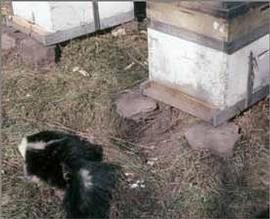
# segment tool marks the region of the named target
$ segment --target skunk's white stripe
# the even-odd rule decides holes
[[[24,137],[21,142],[18,146],[19,151],[23,158],[25,159],[27,144],[27,139]]]
[[[92,183],[92,176],[91,176],[89,171],[85,169],[81,169],[80,172],[81,178],[82,176],[84,186],[89,189],[93,184]]]
[[[41,141],[33,143],[30,143],[30,141],[27,145],[27,148],[35,149],[40,150],[44,150],[46,147],[47,146],[54,143],[60,142],[65,138],[60,138],[62,139],[53,140],[46,142]]]
[[[40,141],[41,142],[29,143],[27,144],[27,148],[35,149],[40,150],[44,150],[46,146],[48,143]]]
[[[65,138],[58,139],[56,140],[52,140],[48,142],[41,142],[43,141],[35,142],[31,142],[33,143],[28,142],[26,137],[25,136],[22,140],[22,141],[18,146],[19,151],[23,158],[25,159],[26,153],[27,148],[40,150],[44,150],[46,147],[47,146],[53,143],[59,142],[65,139]]]

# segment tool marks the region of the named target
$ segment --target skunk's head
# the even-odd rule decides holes
[[[65,188],[66,183],[63,177],[62,167],[61,166],[61,162],[59,158],[59,153],[60,155],[58,144],[62,139],[57,139],[53,138],[49,139],[42,137],[40,133],[37,134],[28,136],[23,138],[18,146],[18,149],[24,161],[23,170],[25,179],[29,181],[37,183],[41,180],[48,183],[53,186],[60,188]]]
[[[27,168],[27,164],[26,155],[28,147],[28,141],[27,137],[24,137],[21,142],[18,146],[18,149],[20,153],[23,158],[24,162],[23,169],[25,179],[30,180],[28,181],[36,182],[36,183],[40,181],[38,177],[37,176],[28,174]]]
[[[32,176],[35,176],[39,178],[53,186],[65,188],[68,180],[65,178],[70,174],[66,174],[66,168],[63,169],[63,162],[71,169],[75,169],[81,167],[84,162],[90,161],[94,161],[98,162],[102,161],[103,155],[102,146],[93,144],[77,136],[56,131],[43,131],[35,134],[24,137],[18,147],[18,149],[24,160],[24,173],[25,177],[32,180]]]

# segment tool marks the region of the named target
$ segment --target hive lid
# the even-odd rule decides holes
[[[171,4],[169,3],[175,4],[179,7],[202,12],[213,15],[214,16],[229,19],[236,17],[249,11],[249,9],[255,7],[259,7],[263,5],[265,5],[269,7],[269,2],[265,1],[254,2],[240,1],[189,1],[173,0],[169,0],[165,2]],[[149,1],[153,3],[156,2],[161,2],[166,3],[162,0],[151,0]]]
[[[244,14],[248,12],[250,8],[257,7],[259,7],[263,5],[268,5],[269,8],[269,2],[265,1],[266,2],[260,2],[234,1],[235,2],[229,1],[222,1],[224,2],[216,1],[203,1],[199,2],[195,1],[196,2],[183,1],[179,1],[178,5],[181,7],[185,8],[199,11],[210,14],[215,16],[224,18],[229,19],[236,17],[242,14]]]

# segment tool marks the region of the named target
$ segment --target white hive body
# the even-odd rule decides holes
[[[14,1],[12,2],[14,17],[11,24],[20,29],[27,29],[31,28],[40,37],[35,37],[44,44],[49,45],[61,42],[96,31],[96,30],[103,29],[117,25],[132,20],[134,16],[133,2],[126,2],[112,1],[108,2],[88,1],[77,2],[75,1],[60,2],[56,1],[42,1],[38,2],[28,1],[22,1],[20,2]]]
[[[181,109],[212,123],[217,125],[231,118],[267,95],[269,91],[269,83],[270,79],[269,68],[269,3],[265,2],[255,3],[213,3],[209,2],[199,7],[196,2],[183,2],[177,1],[172,3],[150,0],[148,7],[148,16],[151,22],[148,29],[149,63],[149,81],[142,86],[144,94]]]
[[[177,87],[188,94],[210,103],[222,109],[232,106],[244,98],[246,94],[246,90],[249,56],[250,51],[253,51],[255,57],[257,57],[258,66],[255,67],[254,90],[258,89],[268,84],[270,76],[269,71],[269,49],[267,53],[269,46],[269,34],[262,37],[232,54],[227,54],[217,50],[186,40],[149,28],[148,30],[149,52],[149,80],[155,81]]]

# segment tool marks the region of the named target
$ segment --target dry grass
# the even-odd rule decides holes
[[[3,91],[2,134],[4,147],[3,152],[3,193],[6,201],[2,205],[4,218],[16,217],[20,218],[57,217],[62,215],[59,204],[53,197],[50,189],[43,186],[39,187],[33,187],[22,181],[22,161],[16,147],[22,136],[44,129],[57,129],[79,133],[104,145],[106,154],[109,154],[108,159],[121,164],[128,171],[137,171],[139,175],[143,170],[141,159],[132,148],[127,150],[120,149],[119,144],[111,144],[111,137],[118,135],[117,127],[120,120],[114,111],[113,100],[119,91],[138,84],[142,79],[146,78],[146,67],[135,63],[129,69],[125,68],[135,60],[139,63],[144,63],[146,59],[146,35],[129,31],[126,36],[114,38],[110,33],[81,40],[75,40],[63,48],[62,60],[57,67],[45,74],[41,74],[25,66],[19,66],[15,58],[12,63],[5,63]],[[45,197],[42,193],[43,189],[50,191]]]
[[[263,101],[233,121],[241,127],[241,138],[235,147],[233,157],[219,157],[206,150],[196,151],[191,149],[184,138],[184,130],[198,120],[178,110],[160,104],[160,108],[151,114],[142,122],[136,124],[121,120],[115,112],[114,101],[120,91],[134,86],[147,77],[147,54],[146,35],[129,30],[127,35],[115,38],[110,33],[73,41],[63,48],[62,60],[59,65],[46,74],[42,74],[24,66],[19,66],[16,60],[5,65],[3,94],[2,126],[3,158],[2,182],[3,188],[2,206],[4,218],[61,218],[63,214],[60,202],[53,194],[53,190],[45,185],[36,186],[22,181],[22,161],[17,151],[16,146],[23,135],[50,128],[75,132],[104,145],[107,160],[120,164],[126,173],[131,173],[130,184],[139,180],[144,180],[145,188],[133,189],[124,186],[112,205],[112,218],[189,218],[217,218],[222,217],[247,218],[268,205],[269,166],[268,162],[269,126],[269,105],[268,100]],[[123,123],[128,132],[124,136],[121,127]],[[153,167],[145,162],[154,158]]]

